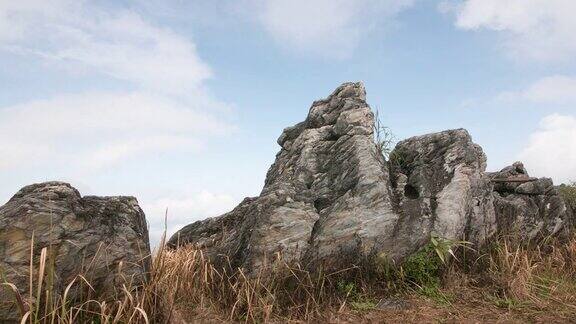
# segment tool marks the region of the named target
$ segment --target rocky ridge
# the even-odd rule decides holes
[[[573,228],[573,213],[566,206],[549,179],[531,179],[518,163],[497,173],[486,173],[486,157],[481,147],[474,143],[466,130],[458,129],[415,137],[399,142],[386,162],[374,141],[374,116],[366,100],[366,93],[362,83],[345,83],[336,89],[328,98],[314,102],[305,121],[285,129],[278,140],[281,149],[268,172],[263,190],[258,197],[247,198],[235,209],[221,216],[193,223],[180,230],[167,242],[171,248],[193,243],[202,248],[216,261],[221,256],[227,256],[232,265],[254,271],[280,255],[285,261],[298,263],[308,266],[341,267],[378,258],[397,263],[418,250],[434,236],[450,240],[467,240],[479,246],[498,233],[512,233],[522,240],[539,240],[547,236],[567,234]]]

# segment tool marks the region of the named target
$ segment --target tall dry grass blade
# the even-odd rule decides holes
[[[95,292],[96,290],[94,288],[86,278],[82,275],[78,275],[77,277],[83,280],[83,281],[91,290]]]
[[[70,290],[78,278],[76,276],[66,287],[62,296],[60,308],[61,318],[66,318],[66,314],[68,313],[67,307],[68,301],[68,295],[70,291]]]
[[[147,314],[143,309],[139,307],[135,307],[135,310],[139,312],[142,316],[144,319],[146,324],[149,324],[149,320]]]
[[[18,307],[22,317],[29,311],[27,308],[25,303],[18,289],[14,284],[6,282],[0,284],[9,287],[12,291],[15,297],[16,303]]]
[[[30,316],[31,314],[31,311],[27,311],[22,317],[20,322],[21,324],[25,324],[30,317],[30,320],[31,322],[32,320]]]
[[[35,234],[33,230],[32,233],[30,244],[30,255],[29,276],[29,297],[30,301],[33,295],[33,287],[34,267],[34,236]],[[30,302],[30,309],[32,309],[32,306]]]
[[[39,262],[40,262],[39,266],[38,277],[37,287],[36,302],[36,317],[39,314],[42,295],[42,288],[44,276],[44,273],[46,265],[46,257],[47,249],[45,246],[41,251],[40,258]]]
[[[119,306],[115,316],[113,320],[112,321],[113,324],[118,323],[119,323],[123,314],[123,312],[125,308],[126,303],[125,302],[123,303],[118,302]]]

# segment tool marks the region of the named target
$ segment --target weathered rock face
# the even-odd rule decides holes
[[[573,227],[573,212],[568,208],[557,190],[554,186],[552,180],[548,178],[531,178],[521,162],[517,162],[510,166],[505,168],[501,171],[489,174],[494,184],[494,204],[498,230],[503,233],[509,234],[524,240],[540,240],[549,236],[566,236]]]
[[[394,188],[398,201],[400,218],[390,244],[395,248],[390,252],[394,259],[400,259],[428,242],[430,236],[433,235],[452,240],[461,239],[468,232],[468,239],[480,243],[494,232],[494,211],[490,207],[492,200],[490,183],[484,176],[486,165],[486,157],[480,146],[474,143],[466,130],[458,129],[415,137],[399,142],[391,154],[390,167]],[[472,222],[477,219],[481,220],[476,225]]]
[[[551,183],[543,180],[514,187],[514,195],[504,194],[500,187],[508,185],[494,181],[495,174],[485,174],[486,158],[480,146],[473,143],[467,131],[460,129],[410,138],[399,143],[391,154],[389,163],[385,161],[374,142],[374,117],[365,100],[365,91],[362,83],[345,83],[326,99],[314,102],[305,121],[284,130],[278,141],[282,148],[267,175],[264,187],[259,197],[246,199],[234,210],[219,217],[197,222],[187,226],[173,236],[168,243],[172,247],[192,243],[204,248],[210,256],[227,255],[233,266],[241,266],[252,272],[279,253],[287,262],[298,262],[307,266],[344,267],[376,257],[398,263],[430,241],[431,236],[454,240],[464,239],[480,245],[498,232],[508,232],[510,219],[521,225],[522,237],[534,238],[557,233],[566,226],[570,217],[557,194],[550,192]]]
[[[377,149],[373,139],[373,115],[365,100],[365,90],[362,84],[347,83],[340,87],[327,99],[314,102],[305,121],[284,130],[278,141],[282,148],[267,175],[264,188],[259,197],[245,200],[233,211],[218,218],[197,222],[186,227],[171,238],[169,245],[197,243],[215,254],[230,255],[234,265],[255,269],[267,258],[273,258],[278,251],[286,261],[330,259],[336,254],[347,254],[359,258],[380,250],[381,238],[391,234],[397,217],[393,210],[388,177],[383,158]]]
[[[0,267],[9,282],[14,283],[25,296],[28,285],[31,241],[33,240],[35,262],[37,262],[42,248],[48,247],[49,262],[54,261],[55,278],[54,286],[56,291],[60,291],[79,274],[83,274],[97,291],[95,295],[104,296],[113,292],[115,287],[124,282],[123,276],[137,285],[145,279],[149,266],[150,251],[146,221],[136,199],[132,197],[81,197],[78,191],[68,184],[59,182],[48,182],[24,187],[6,204],[0,208]],[[13,295],[5,289],[0,289],[0,320],[13,320],[19,315],[13,302]],[[79,292],[73,288],[68,295],[73,300]]]

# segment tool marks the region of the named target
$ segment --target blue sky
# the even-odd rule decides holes
[[[0,201],[5,202],[23,185],[48,180],[69,181],[84,194],[111,195],[136,195],[148,216],[153,240],[157,240],[163,228],[164,209],[169,208],[169,234],[182,225],[229,210],[244,197],[259,194],[267,170],[279,148],[275,142],[283,128],[303,120],[312,101],[326,96],[343,81],[364,81],[372,108],[378,108],[385,124],[389,125],[398,139],[429,132],[466,127],[488,155],[489,169],[495,170],[517,160],[522,160],[534,176],[552,176],[557,183],[576,179],[576,22],[576,2],[572,0],[298,0],[144,1],[0,0],[0,182]]]

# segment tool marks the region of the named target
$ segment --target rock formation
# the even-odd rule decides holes
[[[499,172],[489,174],[494,184],[494,204],[496,215],[497,226],[500,232],[516,236],[520,235],[523,239],[534,240],[540,240],[549,236],[567,236],[574,225],[573,213],[563,200],[550,178],[530,178],[522,162],[517,162],[510,166],[505,168]]]
[[[464,239],[480,245],[498,232],[509,232],[510,220],[518,225],[520,237],[530,239],[540,238],[567,229],[571,216],[547,179],[508,186],[506,169],[498,174],[485,174],[486,157],[480,146],[474,144],[468,132],[461,129],[415,137],[399,142],[386,162],[374,141],[374,115],[365,100],[365,91],[362,83],[345,83],[334,91],[327,99],[314,102],[305,121],[284,130],[278,141],[281,149],[269,171],[260,197],[246,199],[232,211],[224,215],[190,224],[175,234],[167,244],[172,247],[193,243],[202,248],[216,260],[222,255],[227,256],[232,265],[253,271],[280,254],[287,262],[298,262],[306,266],[345,267],[350,264],[383,257],[392,262],[400,262],[429,242],[431,236],[454,240]]]
[[[389,166],[394,190],[398,204],[399,221],[388,245],[392,247],[390,254],[395,261],[412,253],[426,243],[432,235],[452,240],[466,239],[474,243],[480,244],[489,236],[493,234],[495,229],[492,225],[495,218],[494,211],[491,207],[492,199],[489,179],[484,174],[487,159],[480,146],[472,142],[471,136],[464,128],[415,137],[399,142],[391,153]],[[477,224],[473,223],[477,219]]]
[[[78,191],[68,184],[59,182],[48,182],[24,187],[4,205],[0,209],[0,268],[8,282],[15,284],[23,295],[27,295],[29,272],[31,242],[33,242],[35,267],[34,279],[37,283],[38,260],[42,249],[47,247],[48,268],[53,261],[54,273],[54,290],[61,292],[79,273],[89,280],[95,290],[93,297],[110,295],[126,281],[132,281],[132,286],[139,285],[145,279],[149,266],[150,251],[146,221],[136,199],[132,197],[98,197],[90,196],[82,197]],[[0,289],[0,320],[9,321],[19,317],[12,293],[5,289]],[[69,298],[74,299],[80,292],[79,285],[74,285],[69,293]]]
[[[384,160],[373,140],[373,115],[365,100],[365,90],[361,84],[345,84],[337,89],[328,99],[314,102],[306,121],[284,130],[278,141],[282,148],[267,175],[264,188],[259,197],[247,199],[231,212],[220,217],[195,223],[184,228],[168,242],[172,245],[194,242],[206,248],[215,255],[221,254],[230,256],[234,265],[255,269],[267,258],[272,258],[279,251],[286,262],[298,261],[302,258],[313,259],[325,258],[329,261],[334,254],[362,257],[380,249],[381,238],[392,234],[398,215],[394,212]]]

